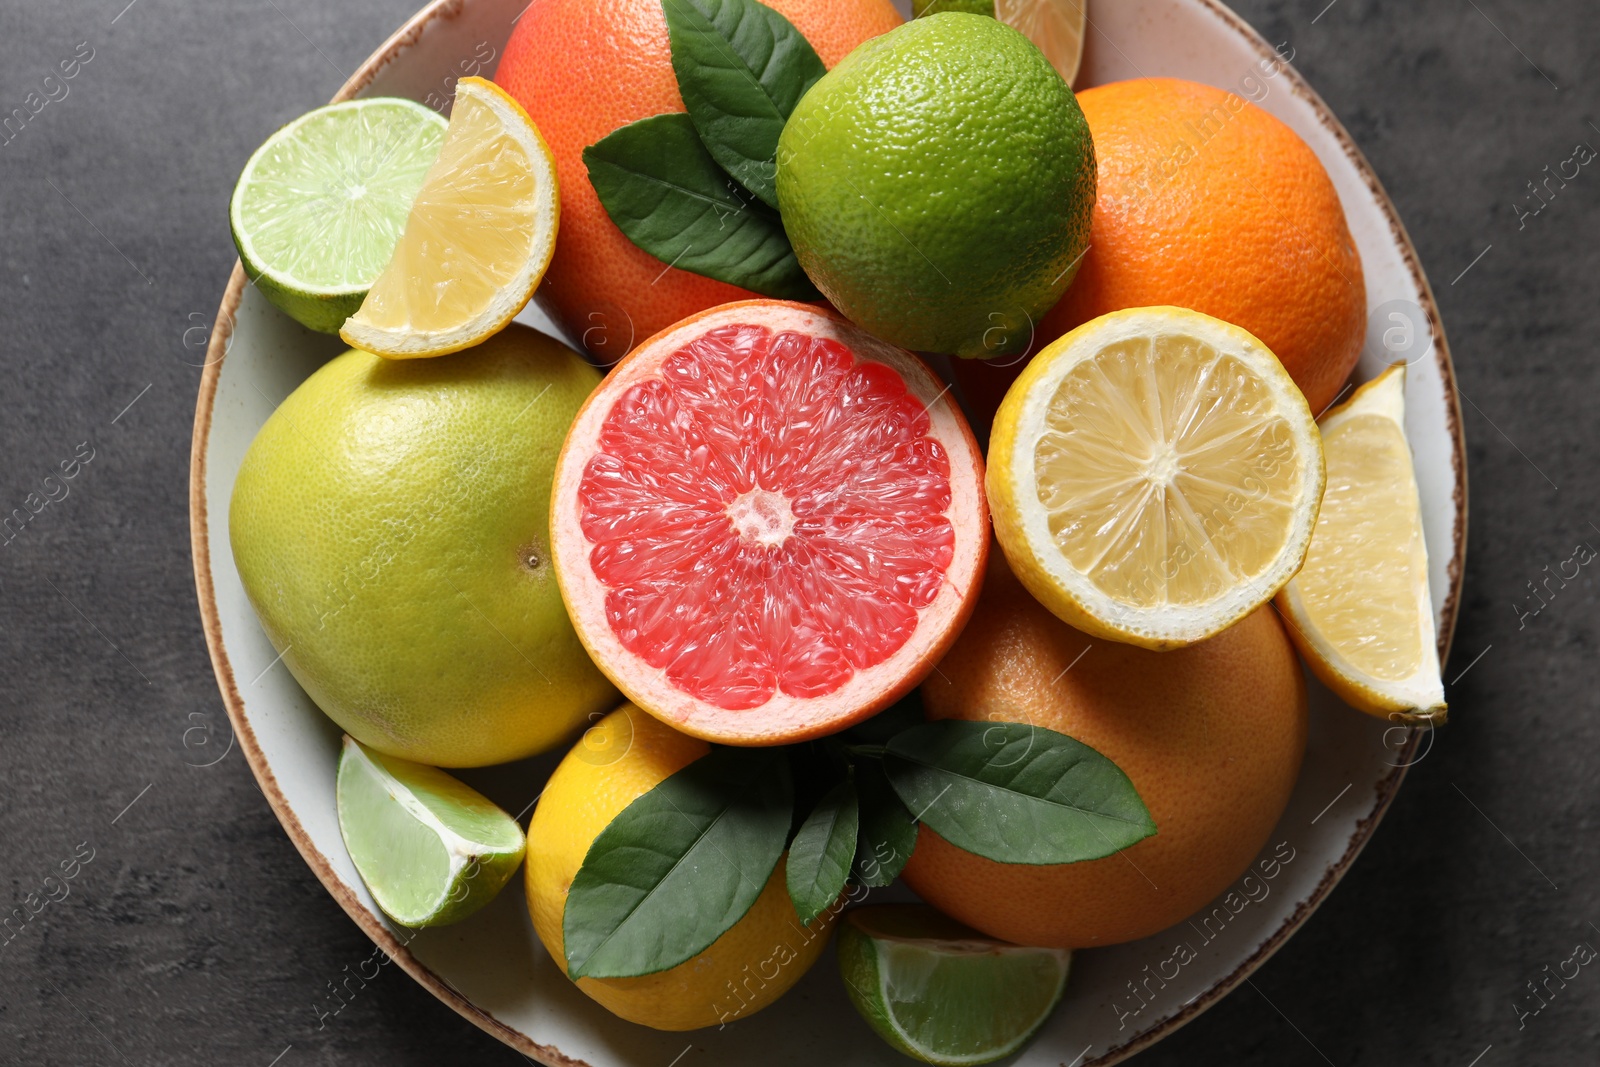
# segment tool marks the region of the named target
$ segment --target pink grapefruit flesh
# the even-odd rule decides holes
[[[703,312],[648,340],[616,367],[578,415],[558,464],[551,512],[557,575],[580,636],[600,666],[637,704],[687,733],[732,744],[783,743],[831,733],[876,712],[915,685],[953,640],[972,607],[988,543],[981,456],[947,390],[919,360],[814,307],[752,300]]]

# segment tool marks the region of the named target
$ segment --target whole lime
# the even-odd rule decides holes
[[[585,653],[566,615],[548,552],[549,502],[554,466],[568,427],[600,376],[571,350],[529,329],[515,324],[477,348],[435,360],[389,361],[355,349],[338,356],[301,384],[265,423],[249,448],[235,482],[229,516],[231,545],[239,574],[267,635],[307,694],[349,735],[383,753],[438,766],[477,766],[518,759],[558,744],[591,713],[612,708],[620,698]]]
[[[1071,90],[1039,50],[1018,31],[982,15],[946,11],[920,18],[864,43],[814,85],[795,108],[781,135],[777,158],[777,191],[782,217],[801,266],[836,307],[864,328],[903,347],[979,358],[1026,351],[1037,319],[1052,307],[1069,285],[1088,242],[1095,192],[1095,161],[1091,134]]]

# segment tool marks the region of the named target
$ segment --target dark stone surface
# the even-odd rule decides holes
[[[397,1064],[520,1062],[393,969],[321,1031],[312,1006],[342,969],[372,950],[298,858],[236,752],[206,768],[199,741],[228,736],[200,631],[190,566],[186,488],[199,341],[234,258],[224,219],[230,185],[251,149],[282,122],[325,100],[415,1],[165,0],[0,3],[0,111],[10,111],[84,41],[94,58],[0,154],[0,359],[0,510],[10,511],[86,441],[93,458],[0,558],[0,892],[19,901],[83,849],[71,888],[0,951],[0,1063],[272,1064]],[[1144,1064],[1593,1064],[1600,1039],[1600,971],[1588,968],[1520,1028],[1514,998],[1583,940],[1600,947],[1596,799],[1595,573],[1588,570],[1523,627],[1513,607],[1527,585],[1596,533],[1595,343],[1590,335],[1600,273],[1600,171],[1588,169],[1520,229],[1513,204],[1580,140],[1599,145],[1600,18],[1590,0],[1335,0],[1242,0],[1237,8],[1272,39],[1294,45],[1298,65],[1349,126],[1394,197],[1436,285],[1464,393],[1472,484],[1471,553],[1451,679],[1484,653],[1452,691],[1455,720],[1411,778],[1367,852],[1320,912],[1247,986],[1139,1061]]]

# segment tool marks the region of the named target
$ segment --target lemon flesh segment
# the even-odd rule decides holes
[[[1085,35],[1087,0],[994,0],[994,14],[997,19],[1022,33],[1034,43],[1057,70],[1068,85],[1072,85],[1080,69]]]
[[[558,191],[553,159],[540,134],[520,106],[495,85],[479,77],[459,80],[451,120],[439,156],[419,190],[391,261],[371,287],[359,310],[347,320],[340,334],[351,345],[392,358],[440,355],[474,345],[506,326],[529,301],[553,255],[558,219]]]
[[[345,736],[337,774],[336,803],[341,833],[354,865],[380,909],[394,921],[408,927],[440,926],[463,919],[493,899],[522,863],[526,843],[521,829],[511,816],[455,778],[435,768],[378,753]]]
[[[1280,597],[1280,606],[1291,623],[1291,634],[1317,675],[1349,704],[1374,715],[1414,723],[1443,721],[1446,707],[1440,675],[1419,496],[1404,424],[1404,365],[1397,365],[1363,387],[1345,405],[1326,416],[1322,428],[1327,466],[1327,490],[1305,564]]]
[[[1101,636],[1160,649],[1208,638],[1271,599],[1301,564],[1322,494],[1323,464],[1314,420],[1302,397],[1271,352],[1246,332],[1197,313],[1171,307],[1117,312],[1082,326],[1043,351],[1010,391],[996,421],[999,449],[991,448],[990,493],[999,538],[1014,569],[1039,599],[1067,622]]]

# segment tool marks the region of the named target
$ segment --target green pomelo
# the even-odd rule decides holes
[[[383,753],[438,766],[478,766],[517,759],[555,746],[591,713],[608,710],[620,697],[584,651],[567,617],[548,554],[549,502],[555,462],[570,423],[600,375],[573,352],[527,327],[514,325],[475,349],[433,360],[389,361],[355,349],[338,356],[302,383],[264,424],[244,459],[235,484],[229,516],[231,545],[240,576],[265,630],[293,675],[321,709],[355,739]]]

